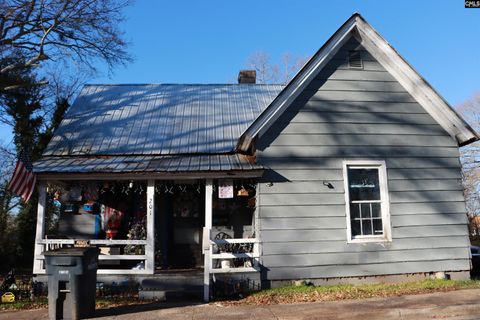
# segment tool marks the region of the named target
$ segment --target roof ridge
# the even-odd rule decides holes
[[[285,84],[262,84],[258,83],[252,84],[243,84],[234,83],[236,84],[222,83],[129,83],[110,84],[92,83],[88,83],[83,86],[147,86],[151,85],[160,86],[164,85],[179,86],[285,86]]]

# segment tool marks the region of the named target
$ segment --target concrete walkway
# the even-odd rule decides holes
[[[361,300],[352,300],[333,302],[325,302],[290,304],[265,306],[232,306],[226,307],[219,304],[200,305],[188,305],[157,303],[149,305],[130,307],[123,307],[97,310],[97,319],[133,319],[137,320],[158,319],[178,320],[189,319],[235,320],[244,319],[352,319],[358,320],[367,319],[400,319],[404,320],[417,319],[444,319],[467,320],[480,319],[480,289],[464,290],[440,293],[384,298],[377,298]],[[48,310],[33,310],[31,311],[8,311],[0,312],[0,319],[16,319],[20,320],[33,319],[48,319]]]

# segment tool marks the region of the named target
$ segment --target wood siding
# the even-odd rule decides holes
[[[458,145],[379,63],[352,38],[345,46],[269,130],[257,142],[257,161],[270,169],[265,174],[259,187],[259,224],[262,247],[262,262],[265,268],[267,279],[276,280],[380,275],[424,272],[469,270],[469,245],[466,213],[461,181]],[[342,162],[346,159],[386,160],[391,217],[392,241],[381,243],[347,243],[344,188]],[[347,58],[348,50],[360,50],[363,61],[364,69],[348,69]]]

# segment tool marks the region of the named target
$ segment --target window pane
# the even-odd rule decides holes
[[[379,184],[378,169],[354,169],[348,168],[348,175],[349,189],[350,201],[361,200],[380,200],[380,191]]]
[[[373,220],[374,230],[374,234],[377,235],[383,235],[382,219],[375,219]]]
[[[350,215],[351,219],[356,218],[360,218],[360,214],[359,210],[360,204],[355,203],[351,203],[350,206]]]
[[[380,218],[381,216],[381,207],[380,203],[371,203],[372,209],[372,217],[375,218]]]
[[[371,214],[370,203],[361,203],[361,214],[362,218],[371,218]]]
[[[360,221],[358,220],[351,220],[351,227],[352,237],[356,237],[355,236],[361,235],[360,226]]]
[[[372,229],[372,224],[371,220],[362,220],[362,227],[363,235],[371,235],[373,234]]]

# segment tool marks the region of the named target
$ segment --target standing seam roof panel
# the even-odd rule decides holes
[[[45,151],[44,156],[77,155],[158,155],[189,154],[210,154],[233,153],[238,139],[243,132],[270,103],[284,86],[278,85],[261,85],[249,84],[227,85],[191,85],[154,84],[150,85],[89,85],[85,86],[65,117]]]

